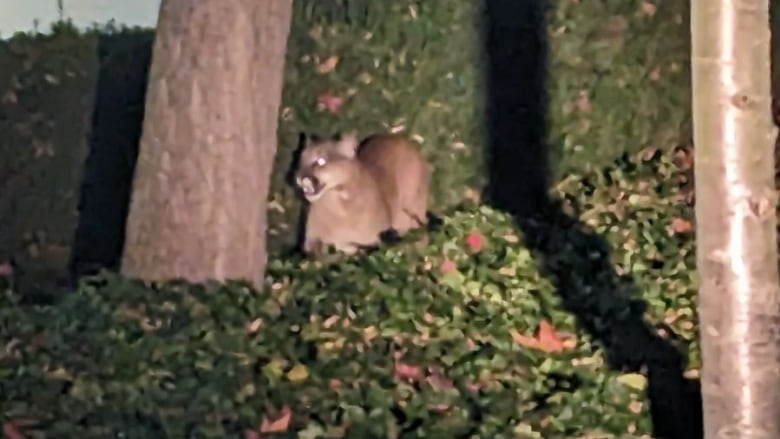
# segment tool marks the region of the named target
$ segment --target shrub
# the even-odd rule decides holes
[[[238,282],[191,285],[181,282],[149,285],[107,274],[85,281],[79,289],[51,306],[23,305],[9,292],[0,311],[0,343],[7,348],[0,356],[0,402],[4,419],[27,431],[46,431],[46,437],[267,437],[259,431],[279,430],[277,437],[417,437],[436,438],[583,437],[599,433],[627,438],[649,434],[651,429],[643,374],[610,368],[604,332],[635,316],[633,301],[646,301],[645,321],[665,324],[692,348],[691,367],[698,367],[694,306],[693,241],[687,228],[689,211],[680,199],[669,154],[645,152],[638,157],[623,158],[602,172],[572,176],[554,189],[571,220],[522,224],[485,206],[466,204],[447,210],[425,249],[414,250],[415,235],[355,257],[317,263],[294,258],[271,261],[267,273],[268,286],[261,294]],[[582,236],[602,235],[608,243],[602,253]],[[624,287],[633,283],[639,295]],[[602,262],[607,271],[594,270]]]

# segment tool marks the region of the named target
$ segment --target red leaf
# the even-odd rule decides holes
[[[6,263],[0,263],[0,276],[3,276],[8,277],[13,276],[14,272],[14,270],[13,266],[9,263],[5,262]]]
[[[324,93],[319,95],[317,99],[318,104],[323,106],[325,109],[331,113],[337,113],[339,109],[343,103],[343,98],[338,96],[333,95],[328,93]]]
[[[693,228],[691,222],[681,218],[674,218],[671,222],[669,227],[672,233],[676,234],[681,233],[685,233],[691,231]]]
[[[289,406],[284,406],[281,411],[280,415],[276,420],[270,421],[266,418],[264,418],[260,428],[260,433],[271,433],[284,432],[288,429],[292,413],[292,412]]]
[[[420,380],[422,376],[422,372],[420,367],[415,366],[405,363],[396,360],[394,374],[397,379],[405,380],[410,381],[416,381]]]
[[[447,259],[444,259],[441,263],[439,267],[440,271],[445,274],[456,270],[457,266],[455,262],[451,260]]]
[[[3,425],[3,432],[5,439],[26,439],[25,437],[17,428],[12,422],[5,422]]]
[[[480,251],[483,247],[484,243],[484,239],[482,235],[478,232],[470,232],[466,237],[466,243],[471,250],[475,252]]]
[[[555,330],[546,320],[542,320],[540,324],[539,332],[538,336],[540,349],[546,352],[558,352],[563,350],[564,348],[563,340],[559,336]]]

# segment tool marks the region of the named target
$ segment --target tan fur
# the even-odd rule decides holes
[[[360,144],[354,133],[335,139],[320,141],[308,140],[301,154],[300,163],[296,173],[296,184],[301,188],[310,204],[306,224],[303,251],[310,254],[318,244],[332,245],[338,250],[348,254],[354,253],[358,246],[378,244],[380,233],[393,229],[400,234],[425,224],[428,197],[429,169],[422,155],[409,141],[398,135],[382,134],[370,137]]]
[[[359,158],[378,180],[380,188],[390,207],[392,228],[401,235],[409,230],[425,225],[427,221],[426,216],[428,196],[429,170],[427,163],[419,151],[410,142],[400,135],[390,134],[374,135],[365,140],[359,152]]]

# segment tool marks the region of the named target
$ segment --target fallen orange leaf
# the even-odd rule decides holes
[[[533,337],[527,336],[520,333],[515,330],[511,330],[510,334],[513,340],[514,341],[522,346],[529,348],[534,348],[534,349],[538,348],[539,343],[537,339]]]
[[[690,221],[680,218],[674,218],[671,222],[670,227],[671,231],[676,234],[677,233],[683,233],[691,231],[693,227]]]
[[[337,65],[339,61],[339,57],[334,55],[328,58],[320,64],[318,65],[317,69],[317,73],[321,74],[325,74],[330,72],[334,70]]]
[[[540,324],[538,339],[539,339],[539,345],[540,349],[549,352],[558,352],[564,350],[564,343],[550,323],[543,319]]]
[[[564,342],[551,325],[546,320],[542,320],[540,324],[539,330],[537,335],[533,337],[524,335],[515,330],[511,330],[510,334],[514,342],[528,348],[541,350],[545,352],[558,352],[564,350]]]

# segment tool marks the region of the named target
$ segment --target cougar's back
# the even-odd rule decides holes
[[[425,159],[419,150],[403,136],[395,134],[380,134],[369,137],[365,140],[358,151],[358,160],[364,164],[374,176],[383,195],[387,201],[390,211],[392,228],[402,235],[409,230],[426,224],[426,215],[428,198],[430,171]]]

